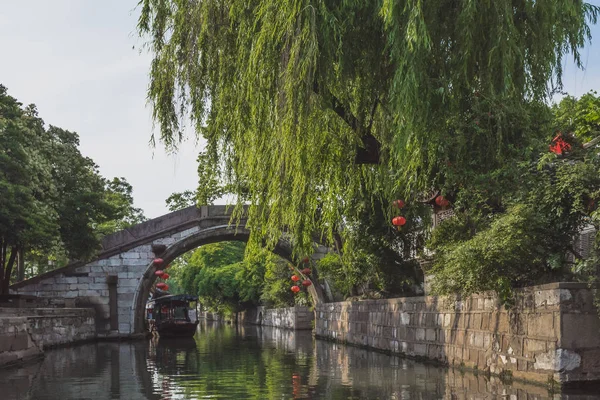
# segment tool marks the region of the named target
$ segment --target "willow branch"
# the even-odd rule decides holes
[[[600,135],[590,141],[584,144],[583,143],[583,148],[586,149],[587,149],[599,143],[600,143]]]
[[[358,119],[351,113],[346,110],[341,101],[328,90],[325,88],[321,88],[317,82],[315,81],[313,85],[313,91],[317,94],[325,98],[331,99],[331,109],[343,120],[349,125],[352,130],[358,132],[359,124]]]

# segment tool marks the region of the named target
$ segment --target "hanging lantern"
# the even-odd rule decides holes
[[[445,207],[449,205],[449,201],[443,196],[440,195],[435,198],[435,202],[437,206],[441,207]]]
[[[310,275],[311,273],[311,269],[309,268],[303,268],[305,269],[301,270],[302,274],[306,275]]]
[[[312,285],[312,282],[309,280],[307,279],[303,281],[302,284],[303,286],[307,287]]]
[[[162,276],[164,273],[164,271],[162,270],[156,270],[155,273],[156,276]]]
[[[166,283],[165,286],[163,288],[164,291],[168,291],[169,287]]]
[[[166,280],[171,276],[167,273],[163,273],[161,277],[164,280]]]
[[[153,264],[158,267],[162,265],[164,261],[162,258],[156,258],[153,260]]]
[[[397,216],[393,218],[392,223],[393,225],[398,227],[403,226],[406,224],[406,218],[402,216]]]
[[[292,292],[297,293],[300,291],[300,287],[296,286],[292,286],[291,289]]]
[[[393,202],[393,205],[399,209],[401,209],[405,206],[405,202],[402,200],[398,199]]]
[[[300,279],[297,275],[293,275],[291,278],[292,281],[295,282],[299,281]]]
[[[552,141],[549,147],[549,150],[554,153],[558,155],[562,155],[563,153],[568,151],[571,149],[571,145],[563,139],[562,133],[559,133]]]
[[[303,258],[302,262],[305,264],[308,264],[310,261],[309,257],[304,257],[306,258]]]
[[[162,282],[156,284],[156,287],[163,290],[167,290],[164,288],[167,287],[167,284]]]

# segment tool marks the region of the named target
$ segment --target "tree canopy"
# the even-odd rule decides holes
[[[25,107],[9,94],[4,86],[0,86],[0,294],[7,293],[17,255],[35,265],[37,273],[45,271],[50,263],[65,263],[70,259],[89,259],[98,248],[101,235],[140,221],[143,217],[141,211],[132,207],[131,187],[123,178],[108,182],[99,174],[97,165],[89,158],[82,155],[79,150],[79,138],[77,134],[51,125],[46,129],[44,122],[38,115],[36,107],[31,105]]]
[[[491,175],[473,177],[455,197],[455,217],[445,221],[433,231],[429,247],[435,250],[433,272],[435,276],[434,288],[440,293],[460,293],[467,294],[489,290],[498,290],[508,302],[513,287],[560,280],[598,280],[600,271],[600,214],[596,205],[600,199],[600,153],[597,141],[600,136],[600,97],[591,92],[577,99],[568,96],[545,112],[538,112],[537,126],[546,132],[545,140],[535,140],[541,135],[530,129],[528,134],[530,150],[514,157],[511,163],[494,170]],[[584,256],[574,247],[574,239],[586,227],[595,227],[596,239],[589,255]],[[559,155],[550,152],[548,144],[554,134],[567,140],[569,150]],[[492,182],[477,182],[485,177]]]
[[[461,180],[493,173],[510,160],[531,150],[528,125],[535,125],[535,111],[561,83],[562,63],[568,54],[581,66],[579,51],[590,37],[588,24],[597,22],[598,8],[581,1],[538,0],[456,1],[445,0],[359,1],[269,0],[265,1],[209,0],[199,2],[167,0],[142,0],[138,30],[146,39],[154,58],[151,64],[149,94],[162,143],[175,149],[182,138],[185,118],[191,117],[195,130],[207,140],[207,160],[238,195],[238,200],[251,202],[249,225],[254,235],[274,243],[285,229],[293,235],[298,253],[310,252],[314,232],[323,233],[330,241],[356,211],[358,201],[381,205],[389,212],[388,203],[399,195],[409,200],[430,189],[457,190]]]
[[[193,251],[185,254],[174,261],[169,269],[170,277],[168,281],[172,291],[176,293],[193,293],[199,295],[199,300],[205,309],[227,313],[233,313],[259,303],[277,306],[288,306],[294,304],[294,297],[289,289],[291,285],[289,279],[291,274],[286,262],[268,251],[264,251],[258,255],[245,256],[245,243],[232,241],[204,245]],[[306,296],[301,296],[303,300],[307,300]]]

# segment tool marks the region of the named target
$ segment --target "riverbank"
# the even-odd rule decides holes
[[[481,371],[487,374],[498,375],[540,384],[566,385],[600,381],[600,321],[591,289],[582,283],[555,283],[520,289],[513,307],[507,310],[493,293],[478,294],[467,298],[430,296],[319,304],[314,311],[304,307],[268,310],[262,308],[238,314],[238,324],[251,323],[295,330],[313,328],[317,337],[414,358]],[[94,309],[77,308],[0,308],[0,367],[14,365],[42,355],[45,348],[92,340],[121,340],[139,338],[114,332],[98,335]],[[206,320],[221,318],[211,313],[203,313]]]
[[[0,308],[0,368],[15,366],[43,357],[44,350],[50,348],[95,340],[97,336],[96,331],[95,310],[86,308]]]
[[[600,380],[600,323],[592,292],[586,284],[572,283],[556,283],[521,289],[512,308],[507,310],[493,293],[474,295],[468,298],[431,296],[320,304],[315,308],[316,337],[424,360],[431,360],[441,364],[465,367],[483,372],[541,384],[570,385]]]
[[[290,398],[317,399],[343,398],[364,399],[485,399],[496,398],[550,400],[560,398],[572,400],[597,400],[594,391],[579,395],[551,393],[545,388],[517,382],[508,384],[496,378],[448,369],[362,349],[314,339],[310,332],[276,328],[204,322],[200,324],[195,340],[162,340],[156,337],[148,341],[99,342],[50,350],[42,362],[29,364],[22,368],[0,370],[0,398],[5,399],[38,400],[103,400],[108,397],[124,399],[193,398],[260,399]]]

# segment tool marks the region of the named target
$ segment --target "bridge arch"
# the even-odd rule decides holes
[[[121,336],[141,332],[144,326],[144,311],[149,292],[156,278],[154,274],[156,268],[152,262],[154,258],[161,257],[168,263],[180,255],[203,245],[223,241],[247,241],[250,235],[243,218],[237,226],[230,224],[231,210],[224,206],[203,206],[183,209],[145,222],[103,238],[102,249],[94,260],[86,262],[75,262],[66,266],[12,285],[10,290],[14,293],[36,296],[49,305],[72,307],[90,307],[96,309],[96,323],[99,334],[117,330]],[[272,251],[286,260],[291,260],[292,249],[289,241],[280,240]],[[314,301],[321,301],[323,296],[316,284],[309,288]],[[329,249],[317,245],[317,251],[313,256],[314,260],[322,257]]]
[[[162,252],[155,254],[161,257],[166,265],[167,265],[183,254],[187,252],[207,244],[226,241],[238,241],[247,242],[251,232],[243,225],[234,226],[228,225],[222,225],[201,230],[192,234],[169,246]],[[134,295],[132,309],[132,318],[133,324],[132,328],[134,333],[142,332],[144,328],[145,306],[149,296],[150,291],[157,277],[154,273],[158,268],[151,262],[146,268],[140,280]],[[273,250],[273,253],[291,262],[292,260],[292,249],[290,243],[284,240],[280,240]],[[309,288],[314,301],[322,301],[322,293],[318,292],[313,288]]]

